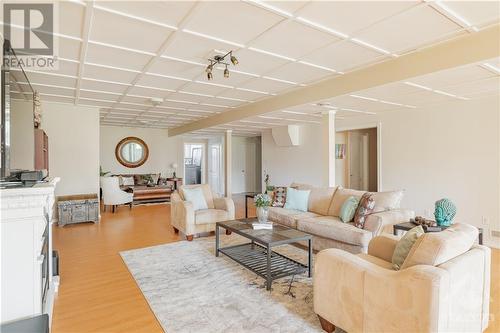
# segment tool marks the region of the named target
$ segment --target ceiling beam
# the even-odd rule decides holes
[[[478,32],[462,36],[376,64],[319,82],[281,95],[275,96],[197,121],[168,130],[170,137],[247,118],[299,105],[316,102],[326,99],[426,74],[476,62],[482,61],[500,56],[500,23]]]

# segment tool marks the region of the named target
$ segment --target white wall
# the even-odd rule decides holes
[[[445,197],[450,198],[458,207],[456,221],[482,226],[483,216],[489,223],[488,228],[500,230],[499,213],[500,194],[499,190],[500,178],[499,174],[500,164],[499,160],[500,142],[499,136],[500,128],[499,115],[500,103],[497,95],[480,100],[456,101],[423,109],[405,110],[384,113],[375,116],[346,120],[338,120],[337,128],[381,123],[382,160],[381,165],[381,190],[406,189],[403,206],[414,209],[420,215],[433,214],[435,200]]]
[[[300,145],[292,147],[280,147],[276,145],[272,137],[271,130],[267,130],[262,133],[262,176],[264,177],[267,172],[270,176],[270,184],[277,186],[288,185],[295,181],[307,183],[321,187],[324,183],[323,175],[325,175],[321,148],[322,136],[321,125],[300,125],[299,133],[300,139]]]
[[[114,174],[156,173],[160,172],[163,177],[171,177],[173,170],[171,166],[173,162],[178,164],[177,175],[181,178],[183,174],[182,159],[183,154],[182,145],[182,137],[177,137],[169,138],[167,130],[163,129],[140,128],[128,127],[100,126],[100,161],[103,171],[108,171]],[[120,164],[115,157],[115,147],[124,137],[134,136],[140,138],[148,145],[149,151],[149,155],[148,159],[143,165],[136,168],[128,168]]]

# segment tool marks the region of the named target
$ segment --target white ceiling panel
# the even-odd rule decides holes
[[[124,102],[141,104],[147,106],[151,107],[152,106],[150,98],[146,96],[133,96],[127,95],[123,97],[121,101]]]
[[[210,96],[204,96],[192,93],[187,91],[185,92],[181,90],[179,90],[179,91],[170,95],[169,96],[170,99],[177,99],[185,101],[194,102],[198,103],[201,102],[205,101],[208,99],[212,97]]]
[[[125,102],[121,102],[113,106],[114,109],[117,110],[137,110],[144,111],[149,108],[150,108],[150,106],[144,105],[133,104]]]
[[[122,85],[104,82],[94,81],[89,80],[85,79],[81,79],[81,88],[83,89],[101,91],[105,91],[117,93],[123,93],[127,87],[126,85]]]
[[[61,95],[63,96],[74,97],[75,95],[75,90],[73,89],[68,89],[52,87],[43,86],[35,84],[33,84],[34,89],[40,93],[45,94]],[[24,87],[22,88],[26,91],[28,89],[24,89]]]
[[[233,54],[239,59],[239,63],[237,66],[237,70],[253,74],[261,75],[274,69],[279,66],[286,64],[288,60],[283,59],[269,55],[264,54],[253,51],[246,49],[241,49]]]
[[[378,52],[372,50],[349,41],[340,41],[342,42],[335,43],[315,52],[308,56],[304,57],[304,61],[328,67],[338,71],[345,71],[352,68],[379,60],[385,57]]]
[[[393,101],[397,102],[409,104],[418,106],[422,106],[428,104],[443,102],[450,101],[455,101],[456,99],[452,97],[447,96],[429,91],[421,90],[418,92],[402,96],[394,96]],[[446,92],[450,92],[447,89]]]
[[[277,93],[295,86],[290,84],[272,80],[261,78],[255,78],[242,85],[241,88],[251,89],[271,93]]]
[[[133,86],[129,91],[130,96],[131,95],[146,96],[152,97],[163,98],[171,94],[171,92],[169,92],[162,90],[150,88]]]
[[[339,96],[325,101],[330,103],[334,106],[342,108],[348,108],[370,112],[376,112],[380,111],[394,109],[399,107],[387,104],[374,101],[371,101],[357,98],[346,95],[342,96]],[[396,102],[395,100],[390,102]]]
[[[83,21],[84,20],[85,6],[80,5],[69,1],[58,1],[59,7],[59,33],[79,38],[81,38]]]
[[[359,30],[367,27],[383,19],[398,13],[418,4],[416,1],[313,1],[299,11],[297,15],[337,31],[350,35]]]
[[[228,89],[227,87],[222,87],[214,85],[209,84],[205,84],[193,82],[194,83],[189,83],[182,88],[182,91],[209,95],[213,96],[218,94]]]
[[[123,47],[135,49],[155,53],[168,36],[172,33],[173,30],[132,19],[119,15],[95,9],[93,18],[92,27],[90,33],[90,40],[111,44]],[[116,29],[110,29],[111,26],[118,27],[127,27],[126,30],[118,28]]]
[[[63,58],[75,60],[79,60],[80,53],[81,43],[80,41],[71,39],[63,38],[59,38],[59,52],[58,57]]]
[[[291,13],[293,13],[307,4],[311,2],[309,1],[263,1],[263,2],[281,10]]]
[[[217,54],[215,50],[227,51],[233,49],[235,46],[223,42],[209,39],[178,31],[163,54],[172,57],[203,64],[206,64],[208,58]]]
[[[167,89],[175,90],[186,84],[187,82],[185,81],[174,79],[159,76],[155,76],[146,74],[141,77],[137,83],[137,85],[149,86]]]
[[[162,105],[157,108],[161,110],[163,106],[165,108],[164,110],[168,111],[174,109],[179,110],[186,109],[192,107],[195,105],[197,109],[198,105],[190,103],[192,101],[188,101],[182,97],[187,97],[183,95],[179,97],[179,94],[174,94],[176,95],[171,96],[162,103],[160,104]]]
[[[288,20],[274,27],[253,42],[251,47],[254,47],[289,57],[294,58],[298,58],[315,50],[339,39],[327,33],[323,32],[317,30],[296,22]]]
[[[166,24],[172,26],[177,26],[185,15],[189,12],[190,8],[194,5],[194,2],[188,1],[102,1],[104,2],[99,1],[98,6],[145,19],[162,24]]]
[[[149,69],[148,72],[172,76],[179,77],[187,79],[191,79],[197,76],[202,72],[204,73],[204,67],[200,66],[193,66],[193,64],[186,63],[178,61],[171,60],[163,58],[158,58]]]
[[[84,98],[80,98],[79,100],[79,104],[91,106],[106,107],[110,107],[115,103],[112,101],[100,100],[96,100]]]
[[[59,60],[58,63],[58,69],[56,70],[50,70],[50,73],[62,74],[65,75],[76,76],[78,73],[79,64],[74,62],[69,62],[61,60]]]
[[[41,99],[42,101],[55,102],[70,104],[73,104],[74,102],[74,98],[65,97],[57,96],[53,96],[42,94],[41,95]]]
[[[479,25],[500,19],[500,3],[497,1],[443,1],[444,5],[463,17],[469,22],[474,25]]]
[[[231,107],[234,107],[245,104],[245,102],[229,100],[217,98],[208,98],[210,99],[206,99],[203,103],[219,105]],[[224,112],[226,112],[231,109],[224,109]]]
[[[151,58],[151,56],[147,55],[106,46],[89,43],[86,58],[87,62],[135,70],[141,70]]]
[[[476,94],[487,92],[498,92],[500,89],[500,76],[496,76],[486,79],[473,81],[462,84],[455,86],[450,86],[446,88],[446,92],[447,92],[461,96],[467,97]]]
[[[106,93],[104,92],[94,91],[80,90],[80,97],[84,98],[97,99],[113,101],[116,101],[119,97],[120,95]]]
[[[199,4],[186,26],[187,29],[241,44],[245,44],[281,20],[281,17],[268,11],[243,2],[231,1],[222,1],[218,2],[212,1],[207,1]]]
[[[296,62],[292,62],[285,65],[273,71],[268,74],[270,76],[289,81],[301,83],[306,83],[319,80],[324,78],[336,76],[336,74],[326,70],[313,67]]]
[[[401,14],[374,25],[356,36],[359,39],[387,50],[394,53],[416,48],[458,31],[460,27],[427,5],[415,7]]]
[[[364,96],[369,97],[385,100],[389,100],[397,96],[401,96],[407,94],[416,93],[420,91],[421,89],[405,84],[402,82],[395,82],[397,83],[392,83],[368,89],[357,92],[356,94]]]
[[[102,80],[107,80],[130,84],[139,73],[134,72],[126,71],[98,66],[91,65],[86,63],[84,66],[83,76],[85,77]]]
[[[414,78],[411,79],[411,82],[430,87],[434,89],[444,88],[444,87],[455,84],[459,82],[473,81],[483,79],[494,76],[495,75],[491,72],[478,66],[469,66],[471,65],[461,67],[433,73],[427,75]]]
[[[230,72],[229,78],[225,78],[223,74],[223,67],[217,67],[212,71],[213,77],[209,82],[204,68],[199,68],[199,74],[196,78],[197,81],[207,82],[231,87],[238,87],[243,83],[253,78],[251,76],[240,74],[234,71],[239,69],[239,65],[235,66],[231,66],[228,68]]]
[[[41,72],[27,72],[30,81],[38,83],[65,87],[69,87],[73,88],[76,87],[76,79],[74,78],[61,76],[51,75],[49,71],[45,74]]]
[[[219,94],[219,96],[233,98],[245,100],[254,101],[271,96],[263,94],[235,89],[229,89]]]

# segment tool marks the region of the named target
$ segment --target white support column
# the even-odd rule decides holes
[[[225,196],[231,198],[232,194],[232,185],[231,181],[232,177],[232,130],[226,130],[224,140],[224,165],[225,183],[224,181],[225,187]]]
[[[331,110],[325,111],[322,115],[322,120],[321,124],[322,128],[322,152],[324,169],[323,182],[326,186],[331,187],[335,186],[335,132],[335,117],[336,111]]]

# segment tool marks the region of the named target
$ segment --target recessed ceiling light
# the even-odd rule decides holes
[[[308,66],[309,66],[325,70],[332,72],[337,72],[337,71],[331,68],[330,68],[323,66],[311,63],[304,61],[299,61],[297,62]]]
[[[463,24],[467,27],[472,29],[474,31],[479,31],[479,29],[471,24],[471,23],[462,16],[457,13],[444,4],[440,1],[435,1],[434,3],[443,10],[452,16]]]
[[[93,8],[96,9],[114,14],[125,17],[130,18],[135,20],[152,24],[173,30],[178,30],[178,28],[174,26],[155,21],[141,17],[140,17],[126,13],[115,10],[98,5],[94,5]]]
[[[283,59],[296,62],[296,59],[286,56],[282,55],[272,52],[260,49],[258,48],[250,47],[247,49],[253,51],[258,52],[264,54],[269,55]]]
[[[346,39],[350,37],[348,35],[335,30],[320,24],[299,16],[299,17],[296,18],[297,20],[308,25],[319,29],[335,35],[341,38]]]
[[[218,41],[223,43],[232,45],[240,48],[244,48],[246,46],[245,45],[238,43],[230,41],[224,39],[209,35],[197,32],[187,29],[182,29],[183,32],[197,36],[213,40]]]
[[[373,45],[364,41],[360,40],[356,38],[352,38],[351,41],[352,41],[359,44],[378,51],[385,54],[390,54],[390,52],[386,50],[379,47]]]
[[[486,67],[488,69],[492,70],[497,73],[500,74],[500,68],[497,67],[489,63],[484,63],[480,66]]]
[[[123,50],[146,55],[151,56],[155,56],[156,54],[154,53],[142,50],[135,49],[129,48],[107,43],[95,41],[94,40],[90,40],[87,42],[91,44],[103,46],[111,48]]]
[[[293,17],[293,14],[291,13],[276,7],[268,4],[264,2],[256,0],[244,0],[244,2],[246,2],[251,3],[263,8],[267,9],[271,11],[282,15],[288,17]]]
[[[293,85],[297,85],[298,83],[296,82],[280,79],[272,77],[266,76],[262,76],[262,78],[271,80],[275,81],[289,84]]]

